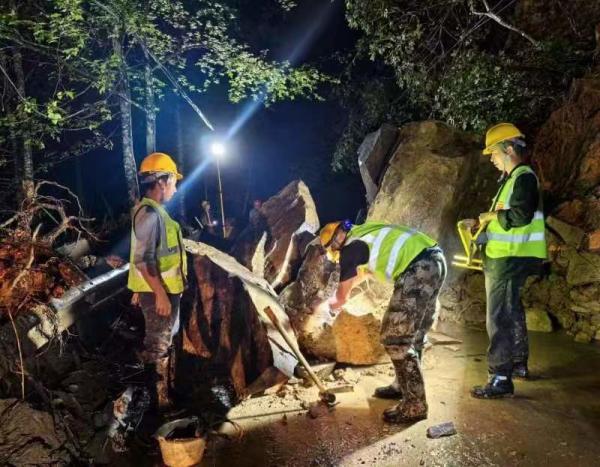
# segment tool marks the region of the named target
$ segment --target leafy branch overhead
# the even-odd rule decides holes
[[[188,95],[198,95],[215,85],[227,83],[230,101],[237,102],[246,99],[259,99],[267,104],[282,100],[298,98],[319,98],[318,89],[320,85],[331,81],[326,75],[308,66],[294,68],[288,63],[271,60],[267,51],[254,52],[248,45],[236,38],[237,12],[226,1],[140,0],[30,0],[12,1],[0,8],[0,41],[6,45],[0,58],[0,80],[5,90],[2,98],[11,110],[0,118],[0,143],[7,143],[10,138],[27,139],[38,152],[44,149],[50,141],[101,141],[106,134],[105,124],[119,116],[118,99],[125,99],[134,107],[145,112],[156,112],[166,92],[174,91],[192,101]],[[24,57],[24,93],[19,89],[12,72],[15,51]],[[115,53],[113,39],[118,39],[123,54]],[[130,93],[126,94],[120,84],[125,80]],[[282,2],[284,8],[293,8],[293,2]],[[150,91],[154,99],[146,99]]]
[[[348,122],[336,149],[332,163],[334,169],[356,171],[356,150],[365,134],[376,129],[385,121],[401,124],[407,121],[428,118],[440,119],[462,129],[480,132],[496,121],[517,121],[533,127],[540,122],[568,87],[572,79],[583,74],[591,62],[593,47],[593,34],[583,34],[590,19],[589,13],[578,17],[565,6],[560,14],[579,39],[575,41],[550,31],[535,35],[522,26],[524,13],[519,13],[518,7],[526,8],[515,0],[345,0],[347,23],[361,34],[353,54],[347,59],[345,89],[340,92],[348,110]]]

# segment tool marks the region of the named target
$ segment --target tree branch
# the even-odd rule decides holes
[[[523,31],[508,23],[500,17],[500,16],[493,12],[489,5],[487,0],[482,0],[483,3],[486,10],[485,12],[480,12],[475,10],[474,4],[474,0],[470,0],[469,5],[471,13],[476,16],[482,16],[487,17],[491,19],[503,27],[517,33],[523,37],[531,43],[534,47],[539,48],[539,42],[529,35]]]

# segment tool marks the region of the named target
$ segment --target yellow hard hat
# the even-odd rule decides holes
[[[327,248],[330,244],[333,239],[334,235],[339,226],[340,226],[341,222],[333,222],[325,225],[321,230],[319,234],[320,242],[323,247]]]
[[[500,123],[490,128],[486,134],[485,144],[486,148],[482,151],[484,155],[490,155],[492,152],[492,147],[497,144],[504,141],[515,138],[524,138],[524,136],[521,132],[515,125],[508,123]]]
[[[158,172],[170,173],[176,175],[177,180],[181,180],[183,177],[178,171],[175,163],[171,157],[164,153],[156,152],[149,155],[142,161],[139,172],[140,174]]]

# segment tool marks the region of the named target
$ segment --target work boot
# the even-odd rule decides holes
[[[167,412],[171,409],[173,404],[169,396],[169,356],[158,359],[156,362],[156,390],[158,406],[158,412],[163,414]]]
[[[476,386],[472,388],[471,395],[476,398],[483,399],[488,399],[510,397],[514,394],[514,388],[513,383],[510,377],[501,375],[492,375],[488,383],[484,386]]]
[[[382,399],[391,399],[398,400],[402,398],[402,391],[398,388],[393,383],[389,385],[376,388],[373,395],[374,397]]]
[[[412,423],[428,418],[428,407],[426,401],[414,400],[412,401],[404,401],[397,405],[386,409],[383,413],[383,418],[385,422],[397,424]]]
[[[527,364],[526,362],[519,362],[513,364],[512,375],[513,378],[528,380],[530,376]]]

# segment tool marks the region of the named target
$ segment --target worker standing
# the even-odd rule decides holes
[[[392,384],[374,391],[376,397],[400,400],[399,404],[385,410],[383,416],[385,421],[392,423],[408,423],[426,418],[428,411],[421,365],[422,351],[426,336],[435,319],[437,298],[446,275],[446,264],[443,253],[435,241],[424,234],[404,226],[370,222],[360,225],[353,225],[348,221],[327,224],[320,232],[320,241],[331,259],[340,263],[340,282],[335,296],[330,302],[331,309],[338,310],[346,302],[353,287],[370,274],[380,280],[394,283],[394,292],[383,319],[381,331],[381,340],[394,365],[396,377]]]
[[[142,161],[139,173],[143,196],[133,209],[132,218],[130,264],[128,287],[134,294],[134,299],[140,306],[144,316],[145,324],[144,350],[139,354],[140,360],[150,372],[154,373],[154,390],[159,412],[163,412],[171,406],[168,391],[168,355],[172,340],[179,327],[179,308],[180,298],[186,284],[187,263],[179,224],[170,217],[164,206],[173,196],[177,190],[176,183],[183,178],[171,157],[163,153],[152,153]]]
[[[486,386],[476,386],[471,391],[472,396],[478,398],[497,398],[512,395],[514,391],[513,377],[527,378],[529,374],[528,367],[528,340],[524,309],[520,297],[520,290],[528,276],[535,272],[547,256],[543,210],[538,180],[532,168],[523,162],[525,146],[524,136],[516,126],[508,123],[501,123],[487,130],[484,154],[490,156],[493,164],[502,174],[501,185],[492,203],[490,211],[480,214],[479,223],[485,227],[483,265],[485,280],[487,311],[486,325],[489,338],[488,360],[490,378]]]

